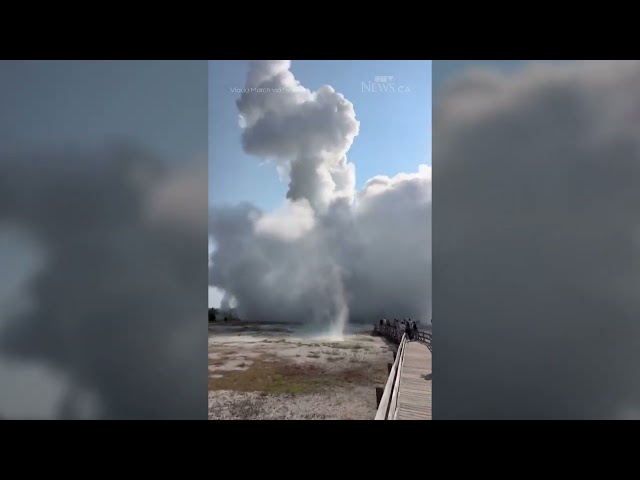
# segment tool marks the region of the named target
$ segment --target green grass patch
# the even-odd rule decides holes
[[[338,371],[332,371],[320,365],[310,364],[298,364],[285,361],[270,362],[263,360],[256,360],[247,370],[234,370],[230,371],[220,370],[214,372],[222,378],[208,378],[209,390],[228,390],[242,392],[257,392],[268,395],[279,394],[299,395],[320,392],[337,386],[354,385],[365,385],[372,382],[371,373],[369,365],[357,365]]]

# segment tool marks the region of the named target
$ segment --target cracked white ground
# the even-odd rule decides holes
[[[393,360],[391,348],[384,339],[371,335],[372,327],[363,326],[346,334],[342,340],[303,335],[292,326],[239,322],[232,324],[219,323],[209,324],[209,419],[374,419],[376,411],[375,386],[384,386],[387,376],[387,363]]]

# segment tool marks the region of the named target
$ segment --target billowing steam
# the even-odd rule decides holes
[[[0,416],[59,418],[204,418],[205,371],[202,367],[206,352],[202,323],[204,270],[202,266],[206,212],[206,159],[172,166],[135,148],[113,148],[101,150],[57,150],[0,154],[0,262],[3,276],[0,288]]]
[[[252,320],[275,320],[305,323],[340,334],[348,320],[370,322],[381,316],[409,317],[428,323],[431,307],[431,167],[422,164],[416,173],[398,175],[392,178],[381,176],[370,179],[362,191],[355,191],[355,166],[347,160],[346,154],[360,130],[353,105],[328,85],[313,93],[299,84],[291,72],[289,61],[256,61],[251,63],[244,92],[237,102],[241,118],[243,147],[246,152],[268,160],[290,180],[287,196],[281,209],[267,213],[249,204],[211,209],[209,231],[215,246],[210,265],[210,285],[226,292],[225,302],[233,298],[241,315]]]
[[[437,236],[434,245],[434,271],[438,279],[433,289],[437,304],[439,350],[435,360],[446,368],[435,391],[438,418],[479,418],[588,419],[637,417],[640,410],[640,295],[640,81],[640,61],[591,61],[532,65],[514,73],[467,72],[444,93],[434,114],[433,158],[438,170],[438,195]]]

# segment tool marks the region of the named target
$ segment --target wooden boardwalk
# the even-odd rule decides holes
[[[431,420],[432,385],[431,374],[431,367],[432,363],[431,352],[427,345],[421,342],[411,341],[406,344],[402,363],[399,374],[398,399],[395,420]]]
[[[391,367],[385,387],[377,389],[378,401],[378,407],[375,420],[432,420],[432,336],[430,332],[412,332],[413,340],[409,340],[408,335],[404,333],[400,334],[400,329],[395,325],[375,325],[374,332],[385,337],[398,345],[394,363]]]

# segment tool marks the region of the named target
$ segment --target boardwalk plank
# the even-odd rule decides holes
[[[404,361],[400,374],[400,381],[398,395],[398,406],[396,420],[417,420],[421,419],[428,420],[432,419],[431,412],[431,351],[426,345],[420,342],[408,342],[405,348]]]

